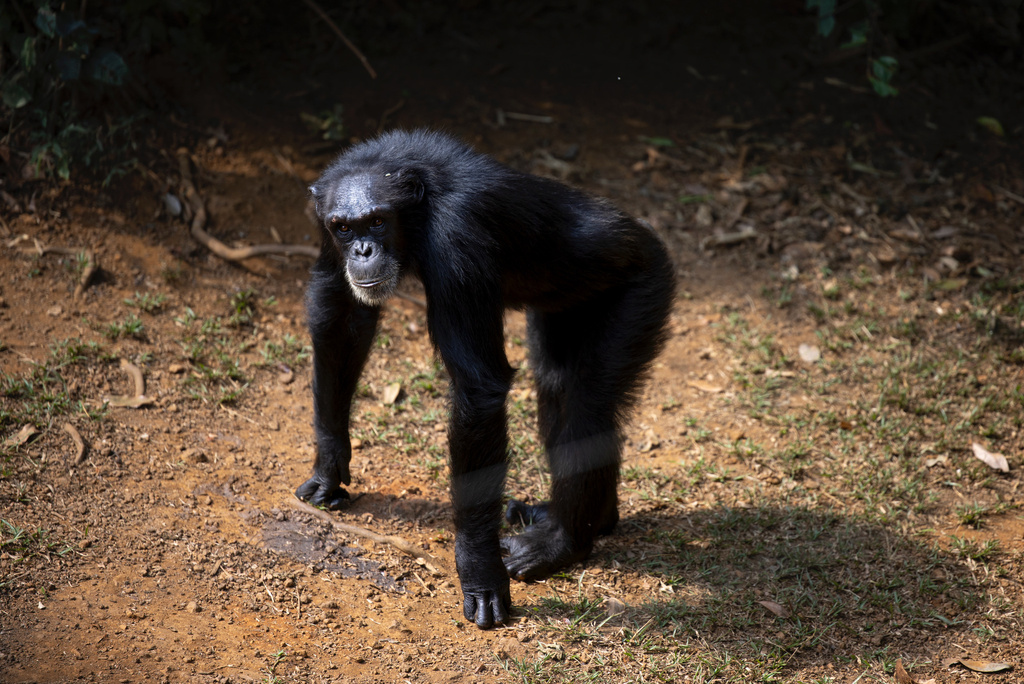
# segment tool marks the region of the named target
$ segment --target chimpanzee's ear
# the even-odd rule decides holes
[[[425,194],[425,186],[420,171],[414,167],[403,167],[397,171],[386,175],[392,176],[396,181],[398,186],[407,191],[410,203],[418,203],[422,201]]]
[[[314,184],[310,184],[308,188],[312,205],[313,212],[319,216],[321,209],[322,191]]]

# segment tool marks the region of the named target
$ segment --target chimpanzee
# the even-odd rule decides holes
[[[510,619],[509,575],[521,580],[541,579],[588,556],[596,536],[609,533],[618,521],[617,488],[623,425],[638,395],[645,371],[664,343],[667,319],[674,300],[675,271],[664,246],[652,230],[603,201],[556,182],[515,171],[439,132],[397,131],[354,145],[333,162],[310,188],[321,225],[321,252],[312,269],[307,298],[307,316],[313,344],[314,423],[318,449],[312,477],[297,489],[297,497],[333,508],[349,495],[340,485],[350,483],[349,417],[353,393],[376,332],[380,308],[406,273],[420,278],[426,294],[429,335],[451,378],[451,413],[449,426],[451,493],[454,511],[456,564],[464,596],[464,616],[483,629]],[[552,470],[551,502],[531,506],[512,500],[506,518],[527,525],[520,535],[498,539],[508,454],[506,399],[514,373],[504,353],[503,320],[505,308],[527,310],[530,362],[536,381],[539,429]]]

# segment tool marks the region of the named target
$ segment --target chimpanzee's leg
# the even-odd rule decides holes
[[[540,429],[552,469],[551,502],[530,507],[517,501],[510,503],[506,516],[512,523],[521,520],[529,525],[520,535],[502,539],[506,568],[512,577],[527,580],[540,579],[588,556],[596,536],[609,533],[618,521],[617,489],[622,440],[621,431],[638,396],[646,369],[659,351],[665,338],[665,325],[673,298],[674,284],[667,258],[663,268],[650,271],[625,285],[608,290],[590,302],[562,312],[531,312],[531,361],[537,383]]]

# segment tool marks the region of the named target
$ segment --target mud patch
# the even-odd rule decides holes
[[[401,581],[385,572],[381,563],[361,558],[361,548],[340,545],[322,535],[314,534],[310,526],[297,521],[269,519],[264,525],[261,534],[265,549],[312,567],[316,571],[329,571],[341,577],[365,580],[382,590],[405,592]]]

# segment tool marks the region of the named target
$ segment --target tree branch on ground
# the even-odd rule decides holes
[[[293,507],[310,514],[323,521],[328,523],[337,531],[358,536],[382,544],[388,544],[407,554],[421,561],[423,565],[431,574],[438,576],[444,574],[438,569],[439,561],[426,551],[412,544],[400,537],[391,535],[381,535],[361,527],[338,521],[326,512],[316,508],[301,500],[293,498],[288,501]]]
[[[204,203],[193,182],[190,166],[190,158],[187,150],[182,149],[178,151],[180,173],[184,190],[183,195],[193,211],[193,216],[190,227],[190,232],[194,239],[215,254],[225,260],[238,263],[253,257],[274,254],[287,255],[303,255],[315,258],[319,255],[319,248],[303,245],[275,244],[262,244],[238,248],[230,247],[208,233],[205,229],[207,214]]]

